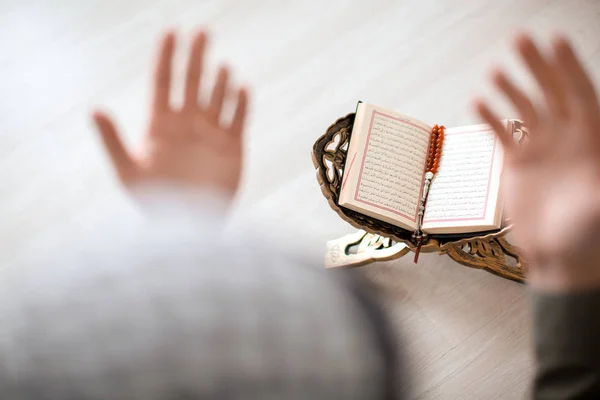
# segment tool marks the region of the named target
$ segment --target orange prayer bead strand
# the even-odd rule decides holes
[[[444,139],[445,127],[441,126],[435,125],[432,131],[430,143],[430,147],[428,155],[427,168],[426,172],[431,172],[435,175],[438,171],[441,158],[441,153]]]
[[[438,141],[438,135],[439,129],[438,125],[435,125],[432,130],[430,138],[430,140],[428,156],[426,168],[426,172],[431,170],[433,168],[437,141]]]

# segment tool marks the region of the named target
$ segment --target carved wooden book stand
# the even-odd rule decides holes
[[[337,205],[349,141],[351,136],[355,116],[353,112],[338,120],[327,129],[326,133],[317,140],[313,147],[313,162],[317,171],[317,178],[322,191],[332,209],[343,219],[361,231],[328,242],[325,261],[326,267],[351,266],[365,265],[371,262],[398,258],[416,249],[411,240],[412,232]],[[428,242],[422,247],[421,252],[436,252],[446,254],[459,263],[472,268],[482,269],[502,277],[523,283],[526,267],[516,248],[508,242],[506,236],[511,226],[506,226],[499,230],[485,233],[446,235],[430,235]]]

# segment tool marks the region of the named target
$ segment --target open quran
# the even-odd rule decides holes
[[[502,224],[502,210],[500,184],[503,156],[501,144],[488,125],[473,125],[445,129],[441,153],[437,164],[435,176],[428,175],[426,187],[426,169],[432,153],[431,147],[433,127],[419,120],[369,104],[360,102],[357,107],[356,115],[349,145],[339,197],[339,206],[347,208],[411,231],[421,230],[429,234],[445,234],[479,232],[499,229]],[[506,119],[507,129],[515,128],[520,121]],[[425,188],[427,200],[419,215]]]

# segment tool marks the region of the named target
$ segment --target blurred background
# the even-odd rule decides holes
[[[532,86],[510,51],[510,38],[519,30],[527,30],[544,40],[555,30],[568,33],[596,82],[600,82],[600,0],[331,0],[325,1],[219,0],[0,0],[0,261],[0,266],[7,266],[38,247],[62,225],[91,230],[116,201],[129,204],[113,175],[90,119],[90,111],[97,106],[113,113],[130,145],[136,144],[145,130],[150,82],[157,38],[166,28],[175,28],[180,35],[175,80],[183,81],[184,57],[191,32],[206,26],[212,34],[206,79],[213,75],[218,61],[232,64],[235,80],[251,87],[251,114],[245,142],[247,156],[243,187],[234,207],[234,226],[241,232],[263,236],[269,245],[290,248],[320,258],[327,240],[354,231],[330,210],[318,187],[310,157],[313,142],[339,117],[353,111],[359,99],[427,121],[452,126],[477,123],[468,106],[473,95],[494,96],[485,79],[488,68],[497,63],[510,69],[524,86]],[[402,339],[414,377],[411,386],[418,399],[514,399],[526,392],[532,368],[525,286],[458,265],[444,257],[426,254],[416,267],[410,258],[364,267],[364,273],[381,288],[394,321],[406,332]],[[498,100],[505,117],[514,117],[511,110]]]

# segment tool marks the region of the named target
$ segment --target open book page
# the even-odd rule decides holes
[[[500,177],[502,168],[502,152],[500,143],[488,125],[476,125],[464,127],[446,129],[439,170],[432,183],[427,202],[423,228],[428,233],[462,233],[497,229],[501,226],[502,208],[499,202]]]
[[[340,205],[407,229],[415,229],[419,201],[423,186],[424,170],[431,131],[429,126],[412,118],[367,104],[361,103],[358,108],[347,158],[339,203]]]

